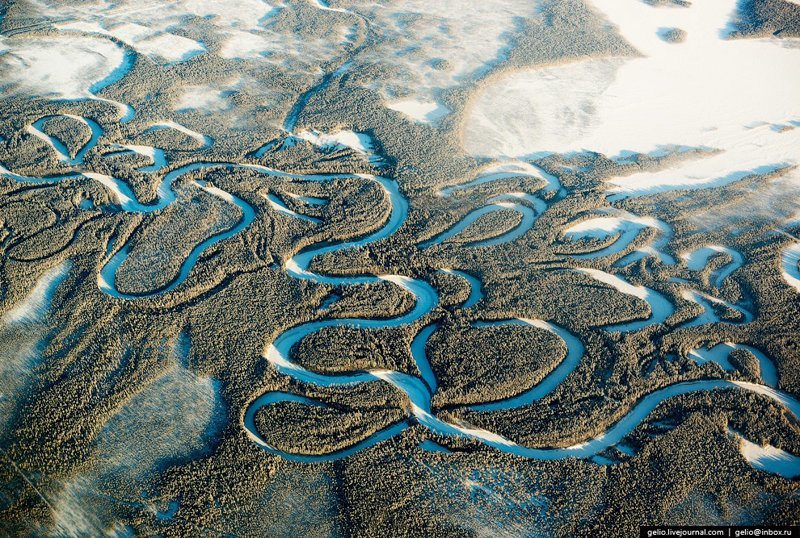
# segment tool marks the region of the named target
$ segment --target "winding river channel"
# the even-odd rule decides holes
[[[395,180],[371,174],[293,174],[255,164],[222,162],[198,162],[171,169],[162,149],[145,146],[114,146],[120,152],[131,152],[149,157],[153,163],[138,170],[160,176],[156,202],[143,204],[124,181],[84,168],[84,157],[103,137],[103,129],[93,120],[67,115],[91,129],[91,139],[71,157],[67,145],[44,131],[50,115],[34,121],[26,130],[49,144],[59,160],[75,170],[61,176],[23,176],[0,166],[0,175],[24,183],[49,183],[86,178],[100,183],[114,198],[123,212],[152,213],[170,206],[178,197],[174,186],[183,176],[215,170],[247,170],[267,176],[310,182],[328,182],[346,177],[375,184],[382,191],[388,210],[384,222],[374,231],[352,239],[333,243],[323,242],[305,247],[284,261],[283,268],[293,278],[333,287],[359,286],[382,282],[391,284],[414,297],[414,307],[403,314],[389,319],[351,318],[322,318],[285,329],[264,349],[263,358],[278,372],[302,383],[323,387],[345,387],[365,383],[386,383],[402,393],[408,402],[409,416],[336,452],[316,454],[290,452],[272,445],[256,427],[256,413],[269,406],[287,402],[305,406],[328,407],[324,402],[282,391],[255,394],[241,412],[242,427],[251,441],[264,450],[288,459],[306,462],[329,461],[344,458],[396,436],[413,424],[419,424],[436,436],[468,438],[502,452],[533,459],[591,458],[622,442],[661,402],[686,394],[724,390],[749,391],[783,406],[795,419],[800,418],[800,401],[778,388],[778,375],[769,358],[757,353],[765,379],[763,384],[717,379],[685,381],[663,386],[629,403],[626,413],[599,431],[588,432],[581,442],[563,446],[527,447],[490,431],[440,419],[430,404],[439,384],[426,352],[429,339],[440,327],[436,317],[440,300],[437,290],[425,280],[399,274],[365,274],[346,275],[316,272],[312,268],[315,257],[365,247],[391,237],[406,223],[410,206]],[[408,348],[417,368],[414,373],[377,369],[324,374],[305,368],[293,360],[292,349],[307,336],[331,327],[349,327],[366,331],[407,327],[416,334]],[[210,236],[193,248],[181,265],[179,273],[167,286],[134,296],[117,289],[116,273],[130,254],[130,242],[119,245],[106,258],[97,275],[99,289],[118,300],[137,300],[170,292],[186,281],[205,249],[238,235],[257,218],[257,209],[235,195],[196,179],[193,186],[238,208],[240,216],[236,225]],[[547,320],[521,319],[477,321],[473,328],[511,324],[547,331],[563,341],[567,353],[538,384],[511,397],[469,406],[474,411],[490,413],[532,405],[556,392],[580,364],[586,351],[578,335]],[[419,244],[420,250],[440,245],[455,237],[484,215],[504,209],[520,213],[520,223],[500,234],[462,245],[471,248],[488,248],[519,239],[533,227],[538,217],[547,210],[547,203],[531,193],[509,192],[490,198],[485,205],[470,212],[450,228]],[[611,245],[582,257],[620,254],[644,228],[655,228],[661,236],[650,244],[648,252],[668,263],[675,262],[661,251],[671,232],[659,221],[624,214],[598,218],[570,228],[567,234],[576,238],[620,235]],[[663,322],[675,311],[672,302],[660,293],[596,269],[576,269],[589,278],[649,303],[649,319],[609,325],[604,329],[613,332],[630,332]],[[460,189],[522,174],[543,179],[541,191],[560,189],[559,185],[537,170],[516,166],[493,167],[469,184],[449,188],[444,197]],[[482,299],[480,280],[464,272],[443,267],[444,272],[466,279],[472,289],[462,308],[470,308]],[[713,254],[732,252],[711,247],[686,256],[691,269],[701,268]],[[713,360],[730,369],[721,347],[695,353],[700,360]],[[277,197],[266,194],[270,208],[290,217],[305,217],[288,209]],[[733,265],[713,273],[714,284],[719,285],[742,261],[733,255]],[[784,270],[793,275],[797,265],[784,263]],[[197,139],[211,145],[213,140],[197,133]],[[154,128],[181,128],[165,122]],[[316,219],[303,219],[316,224]]]

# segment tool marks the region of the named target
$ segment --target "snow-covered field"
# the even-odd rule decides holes
[[[19,95],[42,96],[57,98],[81,98],[90,96],[89,90],[93,85],[109,76],[126,61],[124,50],[113,42],[103,38],[65,35],[65,36],[41,38],[35,40],[8,38],[0,37],[0,91],[6,95]]]
[[[680,189],[693,189],[724,185],[753,174],[787,170],[800,163],[800,105],[795,88],[800,86],[800,49],[792,39],[729,39],[728,27],[738,17],[736,0],[712,0],[692,3],[690,7],[657,7],[633,0],[589,0],[589,4],[641,53],[641,58],[590,58],[515,72],[492,81],[478,93],[464,123],[463,146],[476,156],[513,157],[592,151],[623,161],[637,153],[660,155],[691,149],[716,152],[709,156],[693,153],[664,171],[645,171],[609,179],[609,189],[615,199]],[[679,28],[687,34],[683,42],[664,41],[659,29]]]

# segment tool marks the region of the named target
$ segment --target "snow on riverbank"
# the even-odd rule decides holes
[[[632,284],[618,276],[595,269],[582,268],[575,271],[588,275],[597,281],[605,284],[624,294],[636,297],[648,303],[651,313],[648,320],[634,321],[606,326],[606,330],[625,332],[638,330],[648,326],[663,323],[674,311],[674,306],[665,296],[649,288]]]
[[[739,449],[743,457],[755,468],[763,471],[781,476],[787,479],[792,479],[800,476],[800,457],[794,455],[769,444],[762,446],[747,440],[743,437],[739,437]]]

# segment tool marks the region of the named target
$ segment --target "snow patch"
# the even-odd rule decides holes
[[[208,147],[213,144],[213,140],[210,136],[202,134],[174,121],[164,121],[160,122],[157,122],[151,125],[146,131],[154,131],[164,129],[173,129],[186,135],[194,139],[203,147]]]
[[[179,112],[195,111],[206,112],[219,112],[228,110],[232,107],[232,103],[228,97],[228,92],[206,85],[192,85],[183,87],[182,93],[175,105],[175,110]]]
[[[125,53],[123,49],[108,39],[85,36],[38,36],[35,40],[0,37],[0,94],[33,96],[69,99],[88,98],[92,97],[90,89],[94,84],[103,80],[125,63]]]
[[[412,99],[404,99],[406,100],[390,101],[386,103],[387,108],[397,111],[418,122],[431,124],[435,123],[440,119],[450,113],[450,110],[445,106],[433,101],[424,101]]]
[[[330,133],[325,133],[312,129],[303,131],[293,136],[307,141],[323,149],[330,150],[341,148],[349,148],[366,157],[370,163],[378,165],[383,162],[383,158],[375,154],[374,142],[371,136],[365,133],[359,133],[349,130],[343,130]]]
[[[302,214],[292,210],[285,205],[278,197],[271,193],[267,193],[263,195],[272,209],[285,215],[312,223],[319,224],[321,221],[317,218]]]

